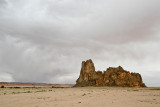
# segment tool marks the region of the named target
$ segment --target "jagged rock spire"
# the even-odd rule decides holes
[[[145,87],[145,85],[142,80],[141,75],[138,73],[131,73],[128,71],[124,70],[121,66],[115,67],[110,67],[106,69],[107,70],[103,72],[101,71],[97,71],[96,73],[95,69],[94,64],[90,58],[89,60],[85,61],[82,62],[82,65],[79,78],[77,79],[75,87],[76,86],[117,86],[134,87]]]

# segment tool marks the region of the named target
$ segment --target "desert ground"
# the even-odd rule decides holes
[[[160,107],[160,88],[136,88],[116,87],[76,87],[66,88],[46,87],[9,87],[5,88],[0,88],[0,107]]]

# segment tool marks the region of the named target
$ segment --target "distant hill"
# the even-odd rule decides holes
[[[0,86],[11,87],[72,87],[75,85],[73,84],[55,84],[41,83],[28,83],[14,82],[0,82]]]

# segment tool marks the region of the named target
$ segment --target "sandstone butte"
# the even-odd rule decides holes
[[[112,86],[129,87],[146,87],[142,80],[142,78],[140,74],[138,73],[131,73],[128,71],[124,70],[121,66],[115,67],[110,67],[106,69],[107,70],[103,72],[101,71],[95,71],[94,63],[93,63],[91,59],[82,62],[82,65],[79,78],[77,79],[75,87],[93,86]]]

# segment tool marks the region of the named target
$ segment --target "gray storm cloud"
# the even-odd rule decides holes
[[[78,77],[81,65],[81,61],[91,58],[95,64],[97,70],[104,70],[108,67],[121,65],[128,71],[141,73],[145,83],[150,86],[158,86],[160,80],[158,76],[156,75],[160,73],[159,63],[160,65],[160,53],[159,49],[160,45],[160,0],[111,0],[67,0],[22,0],[0,0],[0,81],[31,82],[63,83],[74,83]]]

